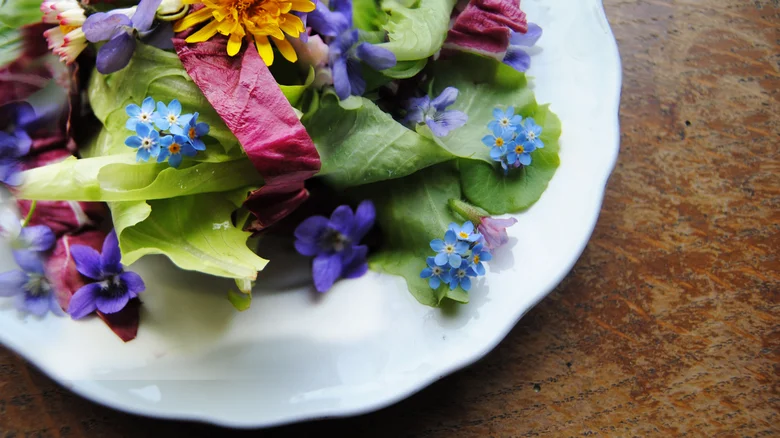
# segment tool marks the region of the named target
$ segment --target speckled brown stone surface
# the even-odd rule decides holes
[[[351,419],[313,422],[265,431],[268,436],[348,435],[449,437],[454,436],[780,436],[780,260],[780,66],[780,5],[778,0],[605,0],[609,17],[620,46],[624,68],[621,153],[594,236],[573,271],[553,293],[526,316],[496,350],[480,362],[383,411]],[[227,431],[205,425],[144,419],[110,410],[77,397],[50,381],[9,351],[0,349],[0,437],[27,436],[113,437],[172,436],[230,436]],[[258,435],[243,430],[236,435]]]

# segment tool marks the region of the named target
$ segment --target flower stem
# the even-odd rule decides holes
[[[483,216],[484,217],[490,216],[489,213],[482,209],[459,199],[449,199],[448,204],[451,209],[465,219],[471,221],[476,226],[481,224]]]
[[[30,208],[22,224],[22,228],[27,227],[30,222],[36,209],[37,205],[37,200],[33,200],[31,204]]]

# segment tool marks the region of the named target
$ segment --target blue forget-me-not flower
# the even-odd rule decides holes
[[[449,266],[440,266],[436,264],[434,257],[427,257],[427,263],[428,267],[424,269],[420,274],[420,278],[428,278],[429,287],[436,290],[443,283],[448,284],[451,279]]]

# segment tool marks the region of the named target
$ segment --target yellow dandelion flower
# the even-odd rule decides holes
[[[292,62],[297,61],[297,55],[292,45],[286,38],[298,38],[305,29],[303,21],[292,12],[312,12],[315,8],[315,4],[308,0],[184,0],[185,4],[203,3],[204,7],[184,17],[175,24],[174,31],[178,32],[204,22],[209,22],[199,30],[184,40],[189,43],[194,43],[206,41],[218,33],[229,37],[227,48],[228,55],[233,56],[239,52],[243,41],[247,37],[253,40],[258,52],[266,64],[270,66],[275,58],[271,42],[278,48],[283,57]]]

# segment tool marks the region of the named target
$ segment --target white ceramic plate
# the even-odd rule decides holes
[[[359,280],[340,281],[330,293],[321,296],[306,288],[290,289],[284,281],[308,275],[305,269],[278,275],[288,266],[302,266],[279,259],[270,264],[250,310],[238,314],[223,297],[231,283],[204,276],[177,271],[165,258],[147,258],[131,267],[147,280],[141,326],[137,339],[125,345],[96,318],[81,323],[51,316],[43,319],[21,317],[7,301],[0,301],[0,341],[24,356],[47,374],[80,395],[119,410],[156,417],[199,420],[233,427],[261,427],[314,418],[352,415],[375,410],[405,398],[438,379],[478,360],[500,342],[519,319],[561,281],[583,250],[594,227],[600,208],[604,187],[618,154],[618,109],[621,75],[618,51],[599,0],[523,0],[523,10],[545,30],[530,71],[538,102],[549,102],[562,121],[561,166],[540,201],[517,218],[520,222],[508,230],[512,241],[496,253],[486,278],[477,283],[471,293],[471,303],[451,313],[422,306],[408,293],[402,279],[371,272]],[[7,247],[0,252],[0,272],[14,267]]]

